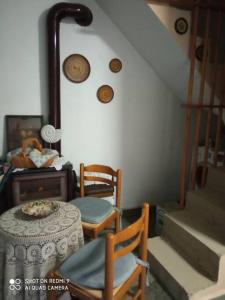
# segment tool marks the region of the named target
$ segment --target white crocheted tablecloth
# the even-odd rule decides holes
[[[39,300],[46,299],[46,292],[42,284],[47,273],[58,265],[68,256],[73,252],[79,249],[84,244],[80,212],[74,205],[63,202],[57,202],[61,205],[58,211],[45,218],[37,219],[24,215],[21,209],[22,205],[12,208],[0,216],[0,299],[9,300],[18,300],[35,299]]]

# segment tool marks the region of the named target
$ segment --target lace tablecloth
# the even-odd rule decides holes
[[[24,215],[21,210],[21,205],[11,209],[0,216],[0,299],[9,300],[20,300],[33,299],[37,300],[46,299],[46,292],[42,284],[47,273],[61,263],[65,258],[78,249],[83,243],[83,234],[81,222],[80,211],[73,205],[63,202],[59,202],[60,206],[58,211],[45,218],[39,219],[35,219]]]

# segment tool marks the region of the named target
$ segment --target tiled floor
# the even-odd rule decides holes
[[[150,283],[149,287],[146,287],[145,292],[145,300],[172,300],[172,299],[162,288],[155,279],[151,279],[151,283]],[[69,300],[71,299],[69,295],[67,294],[66,294],[59,300]],[[131,298],[132,297],[126,296],[125,296],[123,300],[130,300]]]
[[[152,275],[150,275],[149,284],[145,289],[145,300],[172,300],[172,299],[164,290],[157,281]],[[132,298],[128,296],[126,298],[125,296],[123,300],[129,300]],[[136,290],[136,288],[133,289]]]
[[[164,290],[155,278],[150,274],[149,282],[149,286],[146,286],[145,293],[145,300],[173,300]],[[122,227],[124,228],[131,224],[131,223],[135,221],[136,217],[130,217],[128,218],[123,216],[122,221]],[[71,299],[69,295],[67,294],[66,294],[59,300],[67,300]],[[128,300],[132,298],[128,296],[125,296],[123,300]]]
[[[145,300],[151,299],[152,300],[172,300],[172,299],[163,289],[157,281],[157,280],[152,277],[150,281],[151,281],[149,287],[146,287],[145,292]]]

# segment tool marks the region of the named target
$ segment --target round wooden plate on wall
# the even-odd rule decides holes
[[[66,77],[71,81],[76,83],[80,83],[84,81],[89,77],[90,71],[90,65],[88,60],[83,56],[79,54],[72,54],[65,59],[63,65],[63,70]]]
[[[115,73],[119,72],[122,68],[122,62],[117,58],[115,58],[111,60],[109,64],[109,67],[111,71]]]
[[[107,85],[102,85],[97,91],[97,96],[100,102],[104,103],[108,103],[113,99],[114,93],[114,92],[111,86]]]

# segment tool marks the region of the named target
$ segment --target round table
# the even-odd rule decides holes
[[[21,210],[22,205],[12,208],[0,216],[0,294],[0,299],[18,300],[35,299],[39,300],[46,299],[46,292],[40,283],[42,282],[48,272],[56,267],[68,256],[73,252],[79,249],[84,243],[80,212],[75,206],[64,202],[58,202],[60,206],[59,210],[45,218],[37,219],[25,215]]]

